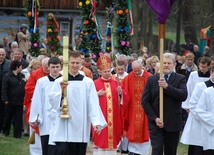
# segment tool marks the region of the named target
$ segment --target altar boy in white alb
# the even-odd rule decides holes
[[[198,89],[195,90],[195,85],[196,87],[198,83],[203,82],[209,80],[210,76],[210,74],[209,67],[211,62],[210,58],[206,57],[201,57],[199,63],[199,71],[192,71],[190,75],[187,84],[188,96],[186,100],[182,104],[182,108],[186,109],[189,113],[188,114],[188,118],[184,128],[183,133],[181,138],[181,142],[184,144],[190,145],[189,146],[188,151],[188,155],[201,155],[203,152],[203,150],[200,137],[200,128],[201,126],[195,128],[196,125],[197,127],[199,122],[195,119],[193,115],[195,107],[200,96],[197,95],[201,95],[199,89],[199,94],[197,94]],[[197,136],[195,136],[195,132],[196,133],[198,132]],[[203,87],[200,87],[200,89],[203,89]],[[192,101],[189,100],[192,98]]]
[[[183,102],[182,103],[182,108],[188,110],[189,110],[190,106],[189,108],[189,101],[191,97],[193,90],[196,84],[200,82],[206,81],[208,80],[210,76],[209,67],[211,62],[210,58],[206,57],[202,57],[201,59],[200,57],[199,64],[199,71],[195,71],[191,72],[187,82],[187,86],[188,94],[187,99]]]
[[[105,119],[100,108],[99,103],[98,97],[93,81],[91,79],[80,74],[78,71],[81,65],[81,58],[79,52],[69,52],[69,64],[68,84],[64,83],[62,78],[57,79],[55,83],[50,91],[49,96],[50,103],[52,108],[50,118],[51,116],[51,121],[55,124],[52,129],[50,135],[52,142],[56,143],[57,155],[85,155],[86,151],[87,143],[89,142],[90,136],[91,122],[96,132],[100,133],[102,128],[104,128],[107,124]],[[61,101],[63,97],[62,91],[66,86],[67,88],[68,112],[68,114],[72,117],[68,118],[60,118],[61,113]]]
[[[202,141],[204,137],[203,133],[203,129],[204,129],[201,123],[197,118],[195,110],[198,103],[199,99],[201,95],[205,88],[212,87],[214,86],[214,67],[211,67],[210,72],[210,79],[204,82],[201,82],[197,84],[194,88],[193,92],[190,99],[189,106],[189,110],[190,110],[188,118],[184,129],[181,137],[181,141],[182,143],[196,146],[193,151],[189,149],[189,155],[207,155],[207,151],[204,151],[203,149],[203,145]]]
[[[48,62],[48,66],[50,71],[50,75],[41,78],[37,81],[35,89],[32,100],[31,110],[30,117],[29,121],[31,125],[35,126],[39,126],[41,139],[42,149],[42,155],[47,155],[48,153],[54,155],[55,149],[56,148],[52,145],[48,145],[50,130],[50,120],[48,116],[48,111],[51,107],[49,101],[48,94],[55,80],[56,79],[60,77],[59,71],[61,70],[61,64],[60,60],[56,57],[51,57]]]
[[[196,116],[201,123],[203,127],[202,130],[202,141],[203,151],[204,149],[206,153],[203,154],[208,155],[213,155],[214,153],[214,103],[213,105],[214,97],[214,87],[209,87],[204,90],[199,100],[195,110]]]

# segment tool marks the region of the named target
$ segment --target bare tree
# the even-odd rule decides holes
[[[211,25],[211,42],[210,51],[210,55],[214,55],[214,1],[212,0],[211,6],[212,4],[212,10],[211,8],[212,12]]]
[[[132,47],[132,51],[134,51],[138,49],[139,34],[140,22],[139,16],[139,12],[141,12],[140,9],[139,4],[140,2],[135,1],[137,0],[132,0],[132,8],[133,18],[133,22],[134,34],[131,38]]]
[[[143,41],[143,45],[148,47],[151,51],[153,48],[153,43],[152,45],[153,35],[153,25],[154,17],[155,13],[154,12],[145,1],[140,1],[132,0],[133,7],[134,29],[134,36],[132,36],[133,50],[139,50],[140,46],[140,45]]]
[[[182,11],[182,20],[184,32],[185,39],[187,39],[187,38],[191,40],[194,44],[198,44],[196,29],[195,25],[194,14],[193,15],[194,6],[193,4],[194,0],[185,0],[183,1],[184,3]]]

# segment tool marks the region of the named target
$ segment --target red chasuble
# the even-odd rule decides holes
[[[104,149],[117,149],[117,146],[121,138],[122,132],[122,127],[120,111],[120,106],[118,98],[118,94],[117,89],[118,85],[116,81],[112,79],[106,80],[101,79],[103,78],[98,78],[98,79],[94,81],[96,88],[97,92],[98,91],[102,89],[106,91],[106,95],[100,96],[99,97],[99,101],[101,109],[108,125],[108,126],[101,131],[100,135],[93,133],[93,137],[94,143],[97,147]]]
[[[24,105],[25,105],[27,109],[26,114],[26,119],[28,123],[29,121],[30,112],[31,106],[31,100],[33,95],[37,80],[40,78],[49,75],[46,73],[44,73],[42,67],[39,68],[31,73],[31,74],[25,86],[25,90]],[[38,131],[37,132],[38,134]]]
[[[144,70],[143,76],[136,77],[134,73],[132,72],[127,76],[124,78],[122,86],[128,91],[129,97],[130,99],[128,104],[124,104],[125,122],[125,130],[127,131],[126,136],[128,138],[129,142],[137,143],[141,143],[145,142],[149,140],[148,120],[148,119],[141,104],[142,92],[143,94],[144,89],[147,79],[151,74]]]

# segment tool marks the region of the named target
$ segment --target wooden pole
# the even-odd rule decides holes
[[[163,58],[164,46],[164,42],[166,30],[166,25],[164,24],[160,24],[158,25],[159,31],[158,29],[159,34],[160,48],[160,78],[164,77],[163,76]],[[160,87],[159,96],[160,103],[159,104],[159,117],[162,122],[163,122],[163,89],[164,88]]]

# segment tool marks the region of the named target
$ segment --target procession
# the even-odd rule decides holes
[[[213,23],[209,22],[210,26],[201,26],[197,37],[193,32],[187,33],[185,26],[181,32],[177,26],[175,43],[168,40],[167,21],[169,17],[171,25],[175,11],[179,17],[179,11],[182,15],[181,1],[169,0],[162,1],[156,0],[148,0],[140,2],[138,7],[146,6],[152,20],[147,22],[148,32],[142,40],[139,38],[140,27],[136,27],[136,12],[135,8],[138,4],[130,0],[122,0],[106,1],[94,0],[64,1],[52,6],[44,1],[40,0],[24,0],[19,5],[20,9],[14,10],[16,3],[11,0],[11,4],[4,2],[0,2],[1,11],[0,18],[6,26],[0,25],[0,75],[0,154],[7,155],[121,155],[214,155],[214,109],[212,103],[214,99],[213,91],[214,87],[214,48]],[[156,37],[149,38],[150,23],[154,26],[153,33],[157,33]],[[181,44],[179,39],[182,32],[184,35]],[[17,16],[17,12],[23,13]],[[179,24],[179,18],[175,23]]]

